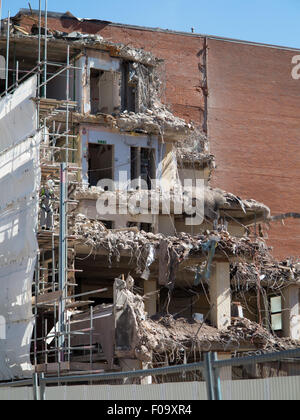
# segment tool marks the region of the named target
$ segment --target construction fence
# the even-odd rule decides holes
[[[221,400],[300,400],[300,349],[275,353],[234,358],[218,361],[215,353],[205,353],[204,362],[137,371],[53,377],[47,377],[43,375],[34,375],[31,380],[0,384],[0,400],[90,400],[113,401],[178,401]],[[238,379],[238,371],[248,373],[248,379]],[[262,379],[251,379],[251,376],[260,374]],[[230,376],[236,378],[230,380]]]

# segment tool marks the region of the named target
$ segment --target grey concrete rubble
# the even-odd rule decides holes
[[[150,318],[145,311],[143,302],[144,298],[133,293],[124,280],[118,279],[114,282],[118,299],[122,304],[117,306],[118,316],[116,326],[116,339],[119,344],[117,351],[120,357],[123,352],[143,362],[153,362],[166,361],[166,355],[169,362],[183,363],[184,356],[196,349],[198,352],[207,351],[217,346],[224,351],[236,347],[241,348],[250,343],[254,350],[261,350],[271,352],[291,349],[300,344],[300,341],[278,338],[256,323],[244,318],[234,318],[231,326],[220,331],[204,323],[200,323],[191,319],[175,318],[168,314],[159,314]],[[130,326],[129,331],[124,333],[124,325]],[[130,333],[131,341],[126,335]],[[125,333],[127,340],[123,339]]]
[[[68,322],[72,334],[68,337],[69,351],[64,354],[68,359],[66,371],[72,371],[71,362],[80,371],[100,371],[121,370],[127,364],[134,369],[186,363],[203,360],[203,353],[213,351],[228,358],[238,351],[242,353],[251,351],[272,352],[300,347],[300,263],[297,259],[275,260],[267,241],[267,230],[272,222],[300,218],[300,213],[288,213],[274,216],[266,204],[219,189],[211,181],[217,162],[210,150],[211,130],[207,131],[208,119],[204,114],[203,126],[187,119],[182,103],[178,108],[182,114],[176,114],[164,98],[173,97],[165,94],[168,63],[146,50],[78,31],[77,20],[72,33],[55,30],[64,28],[61,21],[47,27],[47,63],[39,63],[34,74],[27,71],[36,65],[35,53],[41,52],[39,19],[35,12],[27,14],[22,28],[22,11],[11,21],[10,40],[20,69],[26,76],[17,89],[21,89],[28,82],[32,82],[32,91],[27,99],[30,119],[34,114],[39,121],[34,126],[41,136],[37,153],[39,185],[35,198],[39,197],[39,213],[36,217],[39,264],[31,278],[35,295],[31,297],[31,283],[28,291],[35,310],[36,331],[46,331],[42,340],[35,337],[35,363],[41,371],[53,368],[52,373],[60,372],[61,349],[49,335],[54,330],[58,338]],[[206,80],[206,46],[195,59]],[[3,116],[14,124],[18,117],[18,108],[9,110],[4,101]],[[193,86],[208,101],[208,88]],[[1,100],[8,102],[20,93],[13,90]],[[63,308],[65,300],[65,312],[57,325],[57,307]],[[29,176],[21,165],[12,175],[20,177],[21,172]],[[46,87],[36,85],[45,77],[50,79]],[[6,41],[3,33],[0,40],[3,50]],[[4,132],[6,123],[1,116],[0,121]],[[176,87],[176,95],[183,91],[182,86]],[[1,180],[10,174],[5,174],[3,168]],[[75,18],[67,12],[67,18]]]

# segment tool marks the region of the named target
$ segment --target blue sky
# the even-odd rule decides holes
[[[190,32],[193,26],[197,33],[213,35],[264,43],[300,48],[300,0],[176,0],[83,0],[48,0],[48,10],[59,12],[71,11],[77,17],[95,18],[120,23]],[[28,0],[2,0],[3,6],[2,16],[7,16],[8,8],[14,16],[20,8],[28,8]],[[29,0],[33,9],[38,9],[39,0]],[[43,8],[46,0],[42,0]]]

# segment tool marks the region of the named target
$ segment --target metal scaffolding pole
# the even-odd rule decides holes
[[[16,87],[18,87],[19,83],[19,61],[16,61]]]
[[[2,27],[2,0],[0,0],[0,33],[1,35]]]
[[[45,82],[43,89],[43,97],[46,98],[47,96],[47,54],[47,40],[48,42],[47,36],[47,32],[48,32],[47,28],[48,24],[47,13],[47,0],[45,0],[45,30],[44,35],[45,33],[44,46],[44,84]]]
[[[40,73],[41,55],[41,0],[39,0],[39,10],[38,27],[38,64],[39,76],[38,85],[40,85]]]
[[[10,31],[10,11],[8,11],[7,28],[7,36],[6,55],[6,64],[5,83],[5,94],[7,95],[8,90],[9,72],[9,57]]]
[[[61,163],[60,168],[60,221],[59,244],[59,290],[63,293],[59,303],[59,331],[61,334],[59,337],[59,348],[63,348],[65,343],[65,327],[66,321],[65,312],[66,300],[67,266],[67,225],[66,221],[67,207],[67,163]],[[64,361],[64,352],[60,350],[60,355],[59,360],[60,362]]]

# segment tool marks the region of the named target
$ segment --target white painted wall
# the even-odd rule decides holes
[[[113,132],[102,128],[97,128],[89,126],[81,126],[82,154],[82,180],[84,184],[88,185],[88,143],[97,144],[100,142],[106,142],[106,144],[114,146],[114,180],[119,182],[119,171],[125,171],[128,175],[128,179],[131,179],[131,147],[151,148],[155,150],[156,162],[157,168],[159,163],[160,149],[158,142],[158,138],[156,136],[136,135],[131,135],[127,133],[122,134]]]
[[[32,367],[30,361],[30,345],[34,320],[32,314],[32,282],[38,248],[36,233],[38,218],[40,179],[40,145],[41,137],[40,133],[36,133],[36,106],[31,98],[35,96],[36,86],[36,76],[23,83],[13,94],[0,100],[0,247],[0,380],[9,380],[15,378],[24,378],[32,375]]]
[[[120,71],[120,59],[110,57],[109,53],[98,51],[91,50],[87,52],[87,56],[82,57],[76,61],[75,66],[81,69],[76,71],[75,81],[76,91],[76,100],[78,103],[79,108],[82,113],[90,113],[91,109],[90,96],[90,78],[91,68],[99,70],[116,72]]]

